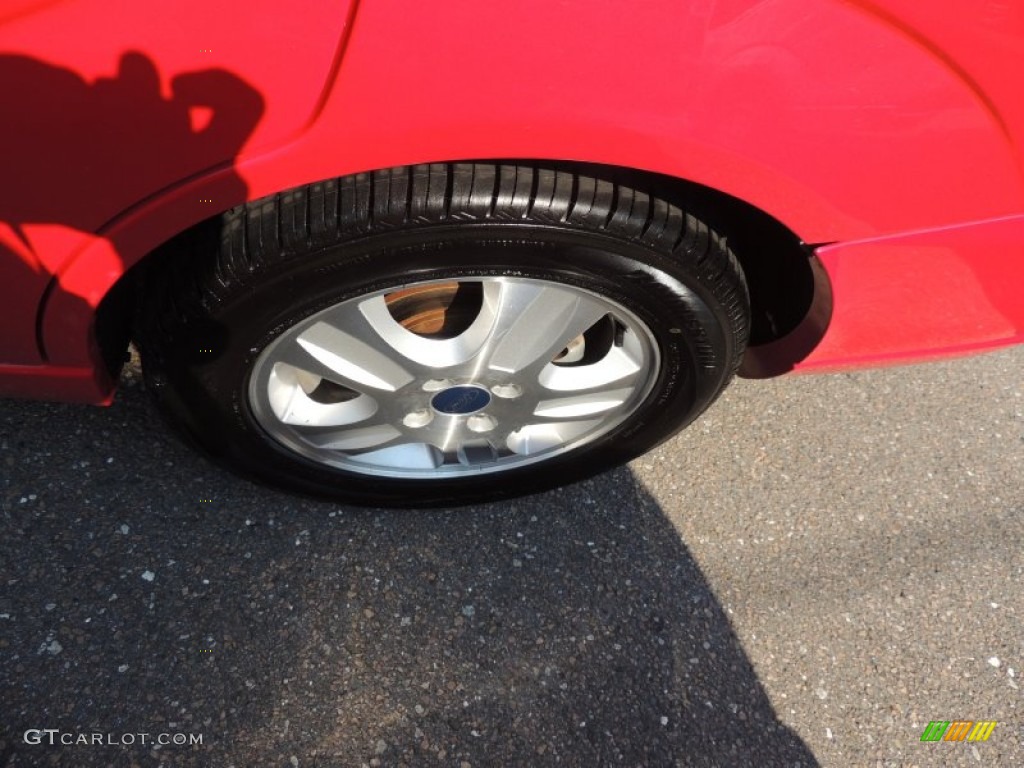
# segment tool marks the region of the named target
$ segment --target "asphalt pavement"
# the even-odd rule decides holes
[[[1024,764],[1024,596],[1024,347],[963,360],[875,371],[738,382],[688,431],[629,466],[561,490],[505,503],[456,510],[398,511],[347,508],[268,490],[232,476],[191,452],[159,421],[132,367],[112,408],[0,401],[0,766],[456,766],[1018,766]],[[929,721],[996,721],[987,742],[921,742]]]

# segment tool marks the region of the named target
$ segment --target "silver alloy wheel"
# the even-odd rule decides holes
[[[276,441],[307,458],[351,472],[379,476],[426,479],[495,472],[547,459],[600,438],[630,417],[652,390],[660,366],[654,335],[632,312],[607,297],[563,283],[524,278],[487,277],[463,281],[423,281],[349,299],[312,315],[283,332],[258,357],[249,379],[248,398],[256,422]],[[458,290],[475,295],[460,312],[454,302]]]

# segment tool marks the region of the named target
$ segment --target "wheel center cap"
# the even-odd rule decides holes
[[[431,404],[436,411],[447,414],[456,415],[462,415],[476,412],[486,407],[491,400],[491,396],[485,389],[475,386],[462,385],[454,386],[437,393],[431,400]]]

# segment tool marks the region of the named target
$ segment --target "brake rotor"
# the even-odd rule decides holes
[[[385,302],[392,317],[407,330],[422,337],[441,339],[453,338],[469,327],[476,318],[482,305],[482,288],[479,282],[454,282],[448,282],[416,286],[392,292],[385,296]]]

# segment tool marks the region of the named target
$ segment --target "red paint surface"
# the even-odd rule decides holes
[[[98,367],[77,368],[46,365],[23,366],[11,365],[0,365],[0,383],[2,396],[108,405],[112,402],[114,382]]]
[[[301,11],[266,0],[175,0],[154,6],[101,0],[19,1],[0,14],[0,50],[25,61],[0,65],[0,97],[10,118],[0,132],[5,174],[0,207],[0,363],[40,367],[40,382],[56,370],[95,368],[90,332],[94,308],[124,270],[173,233],[232,205],[317,179],[408,163],[499,157],[588,161],[658,171],[725,191],[775,216],[805,241],[848,243],[821,251],[836,299],[829,332],[802,365],[809,369],[925,357],[1020,341],[1020,225],[951,226],[1024,215],[1021,150],[1024,133],[1024,11],[1006,1],[935,3],[900,0],[807,3],[802,0],[653,0],[628,6],[601,0],[522,0],[511,13],[506,6],[461,0],[440,4],[363,0],[351,24],[348,0],[309,0]],[[0,368],[0,392],[34,394],[30,375],[6,376]],[[957,320],[927,311],[939,305],[956,308]],[[923,241],[889,236],[935,229]]]
[[[827,246],[817,252],[832,281],[833,313],[827,334],[811,354],[797,367],[810,370],[948,356],[1024,342],[1024,215],[986,222]]]
[[[4,169],[0,211],[0,363],[69,362],[37,344],[36,326],[45,292],[55,276],[59,280],[50,297],[67,313],[48,324],[74,351],[72,365],[93,365],[87,337],[93,308],[125,269],[146,254],[120,242],[118,222],[127,212],[152,202],[154,232],[167,220],[190,224],[249,197],[248,183],[230,168],[241,151],[267,152],[298,137],[320,110],[348,20],[349,0],[308,0],[299,14],[269,0],[178,0],[156,4],[84,0],[56,2],[20,0],[0,13],[0,95],[5,113],[0,125],[0,158]],[[172,202],[165,196],[190,178],[202,178],[219,168],[227,170],[186,202]],[[62,275],[84,251],[80,280],[64,281]]]

